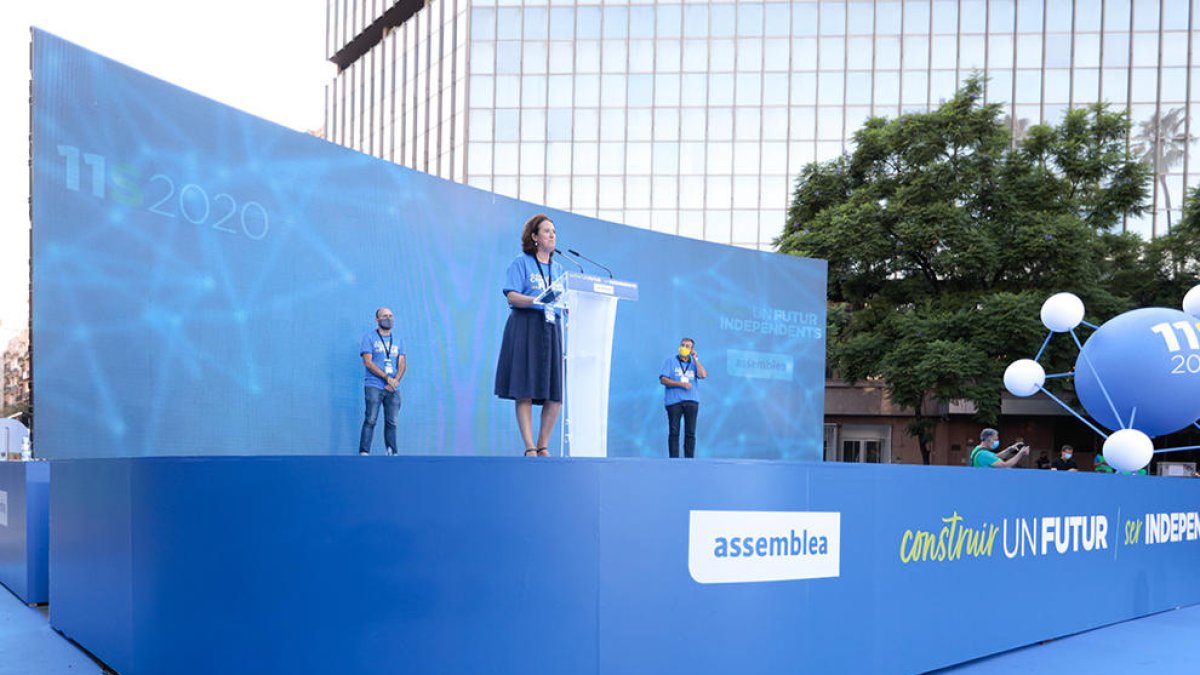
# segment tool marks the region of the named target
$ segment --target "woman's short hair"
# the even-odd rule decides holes
[[[521,239],[522,251],[527,254],[532,255],[536,253],[536,248],[533,238],[537,234],[542,223],[550,220],[549,216],[540,213],[531,217],[524,225]]]

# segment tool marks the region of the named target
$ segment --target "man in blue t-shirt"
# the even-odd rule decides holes
[[[707,378],[707,372],[704,366],[700,363],[693,338],[684,337],[681,341],[676,355],[668,358],[661,367],[659,381],[665,387],[664,398],[668,420],[668,450],[670,458],[679,458],[679,434],[681,417],[684,423],[684,454],[686,458],[694,458],[696,423],[699,405],[698,381]]]
[[[373,441],[375,427],[380,406],[384,411],[384,440],[388,455],[397,455],[396,431],[398,414],[401,404],[401,396],[397,388],[406,370],[406,358],[403,340],[393,333],[394,314],[384,306],[376,311],[377,329],[364,335],[360,343],[360,355],[366,370],[364,382],[365,413],[360,435],[359,455],[368,455]]]
[[[971,452],[969,465],[973,467],[986,468],[1012,468],[1030,452],[1030,447],[1022,442],[1017,442],[1000,452],[996,452],[1000,445],[999,432],[990,428],[986,428],[981,431],[979,444]]]

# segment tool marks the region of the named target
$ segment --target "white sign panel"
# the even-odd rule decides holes
[[[742,583],[810,579],[836,577],[840,575],[840,512],[709,511],[692,510],[690,514],[689,543],[689,572],[697,583]]]

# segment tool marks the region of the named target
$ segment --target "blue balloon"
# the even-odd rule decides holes
[[[1131,426],[1152,437],[1180,430],[1200,418],[1200,321],[1178,310],[1155,307],[1134,310],[1120,315],[1104,324],[1085,342],[1075,365],[1075,387],[1082,406],[1100,425],[1112,430]],[[1111,400],[1112,406],[1096,380],[1097,373]],[[1114,414],[1113,407],[1124,424]]]

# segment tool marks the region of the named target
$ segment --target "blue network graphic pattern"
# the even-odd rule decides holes
[[[664,456],[666,426],[658,368],[684,334],[694,337],[713,377],[703,388],[698,445],[700,456],[821,459],[822,435],[826,264],[694,241],[555,211],[430,177],[275,125],[132,70],[46,33],[34,32],[33,237],[35,450],[43,458],[220,454],[333,454],[354,452],[362,411],[362,366],[356,349],[378,306],[391,306],[409,353],[398,435],[405,454],[516,454],[520,448],[511,404],[492,397],[492,378],[507,308],[500,291],[507,265],[518,251],[520,226],[530,214],[547,210],[556,222],[561,248],[574,247],[641,285],[640,300],[618,309],[610,403],[609,456]]]
[[[1200,320],[1192,296],[1200,297],[1200,285],[1184,298],[1184,311],[1160,307],[1139,308],[1117,316],[1099,326],[1084,321],[1085,304],[1072,293],[1059,293],[1045,300],[1040,315],[1049,332],[1035,358],[1012,362],[1004,373],[1005,386],[1012,395],[1023,397],[1041,392],[1104,439],[1104,454],[1112,465],[1125,470],[1139,470],[1149,463],[1153,454],[1194,449],[1199,446],[1183,446],[1154,450],[1152,438],[1197,425],[1200,414]],[[1055,333],[1068,333],[1079,351],[1073,371],[1047,375],[1039,362]],[[1044,387],[1046,379],[1073,377],[1075,391],[1083,408],[1097,424],[1092,423]],[[1082,324],[1095,332],[1085,342],[1080,340],[1075,329]]]

